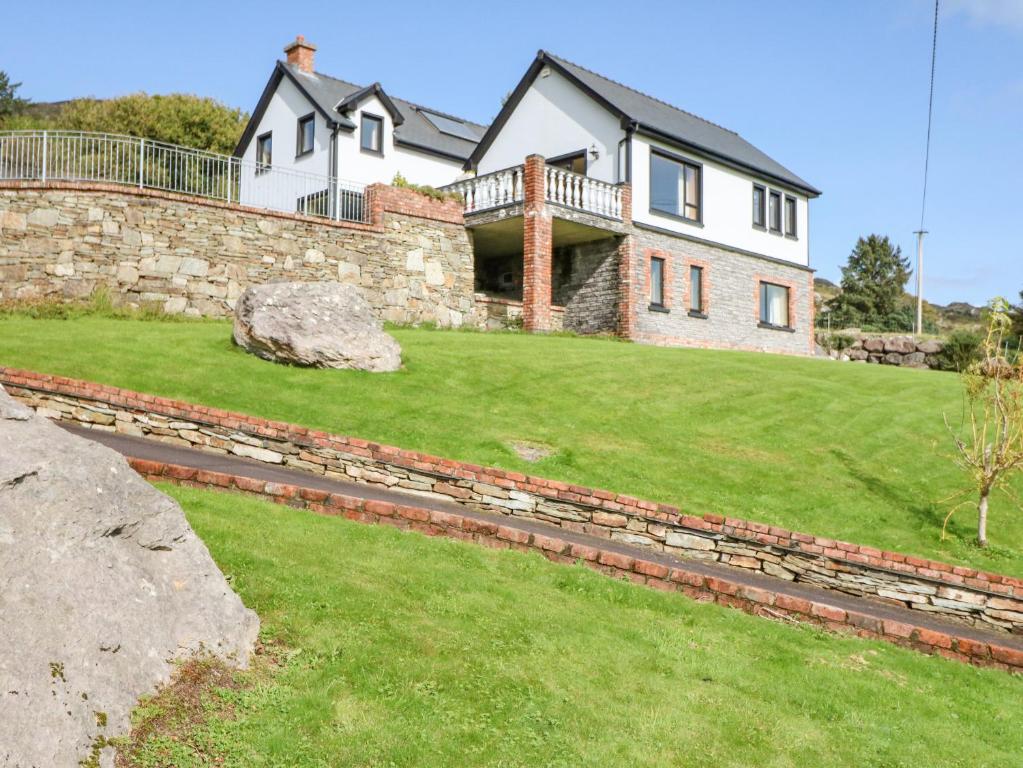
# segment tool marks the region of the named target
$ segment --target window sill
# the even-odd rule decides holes
[[[764,232],[768,231],[767,230],[766,226],[754,223],[752,226],[753,229],[759,231]]]
[[[692,226],[701,228],[705,227],[701,220],[692,219],[676,214],[651,207],[649,210],[650,214],[667,218]]]
[[[648,308],[649,311],[654,312],[665,313],[669,313],[670,309],[664,305],[651,303]]]
[[[795,235],[787,234],[785,236],[786,239],[794,241],[798,241],[799,238]]]
[[[303,152],[300,152],[295,155],[295,159],[298,160],[312,155],[314,151],[312,148]]]
[[[692,318],[703,319],[708,319],[708,315],[706,313],[695,310],[690,310],[687,315]]]
[[[384,153],[383,150],[377,150],[364,147],[360,147],[360,151],[363,153],[383,157]]]
[[[269,173],[272,168],[273,167],[268,165],[261,167],[257,167],[255,171],[255,175],[258,176]]]
[[[781,237],[783,235],[781,230],[769,229],[771,230],[768,230],[769,234]]]
[[[791,333],[795,333],[795,328],[787,326],[781,326],[764,322],[759,322],[758,327],[762,329],[778,331]]]

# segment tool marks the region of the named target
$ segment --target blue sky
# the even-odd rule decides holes
[[[60,2],[7,4],[0,32],[0,68],[24,83],[21,94],[39,102],[89,95],[105,97],[137,91],[198,93],[251,111],[284,44],[300,33],[318,45],[317,70],[363,84],[378,80],[394,95],[484,123],[490,120],[540,47],[732,129],[823,190],[811,209],[811,260],[821,276],[834,280],[859,234],[888,234],[911,255],[919,221],[933,4],[928,0],[647,2],[328,2],[230,4],[181,0],[169,6],[135,2]],[[926,242],[925,297],[940,303],[963,299],[978,304],[997,294],[1015,296],[1023,286],[1023,238],[1020,234],[1023,169],[1023,0],[944,0],[940,29]]]

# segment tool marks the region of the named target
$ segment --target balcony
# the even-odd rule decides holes
[[[622,221],[622,186],[608,183],[566,170],[546,165],[543,172],[543,197],[547,203],[566,209],[591,214],[616,221]],[[459,193],[464,198],[464,214],[468,216],[520,204],[525,201],[525,169],[522,164],[449,185],[444,190]]]

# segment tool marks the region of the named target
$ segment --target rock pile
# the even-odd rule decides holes
[[[831,347],[827,355],[835,359],[900,366],[912,368],[938,368],[936,357],[945,345],[939,340],[918,341],[909,336],[892,336],[886,337],[857,333],[835,335],[853,339],[851,343],[839,350],[833,340],[821,339],[824,344]]]
[[[234,593],[175,502],[148,484],[116,452],[65,431],[12,399],[0,388],[0,695],[0,766],[113,766],[114,755],[106,740],[129,729],[129,715],[139,698],[170,677],[173,660],[202,650],[245,665],[258,631],[258,619]]]
[[[243,293],[236,306],[233,335],[235,342],[250,352],[268,360],[307,367],[353,369],[380,372],[399,370],[401,363],[401,350],[396,340],[382,330],[382,324],[358,289],[352,285],[333,282],[315,283],[275,283],[250,287]]]

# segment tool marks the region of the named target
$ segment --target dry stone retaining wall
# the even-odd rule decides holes
[[[914,609],[942,615],[965,624],[1023,633],[1023,580],[797,532],[735,518],[709,514],[701,516],[685,514],[678,508],[607,491],[439,458],[293,425],[60,377],[0,368],[0,382],[12,395],[51,418],[219,453],[227,453],[306,470],[330,477],[386,486],[465,504],[476,509],[546,521],[565,529],[687,558],[710,560],[780,578],[898,603]]]
[[[307,216],[271,212],[151,190],[134,190],[116,185],[4,182],[0,187],[0,300],[46,297],[83,298],[104,285],[118,301],[156,304],[167,312],[203,316],[228,316],[241,292],[250,285],[270,282],[335,280],[360,286],[375,311],[388,321],[402,324],[428,322],[454,327],[478,323],[473,291],[473,253],[457,202],[433,200],[409,190],[373,185],[366,192],[371,223],[332,222]]]
[[[832,334],[820,334],[817,341],[829,351],[829,356],[838,360],[890,365],[913,368],[939,368],[941,364],[937,357],[944,348],[944,342],[935,339],[925,340],[917,340],[911,336],[880,336],[855,332],[851,333],[836,332]],[[836,348],[835,340],[844,336],[850,340],[849,344],[841,349]]]

